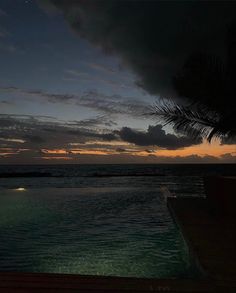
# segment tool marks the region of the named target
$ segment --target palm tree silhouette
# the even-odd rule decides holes
[[[191,101],[188,105],[180,104],[170,100],[163,100],[160,104],[156,104],[153,108],[151,114],[157,116],[167,124],[171,124],[177,132],[183,132],[188,135],[205,138],[210,142],[215,137],[233,138],[236,134],[236,25],[232,25],[228,31],[227,38],[227,52],[225,55],[225,60],[221,60],[214,56],[204,53],[198,53],[190,56],[184,65],[180,73],[173,78],[173,85],[179,96]]]

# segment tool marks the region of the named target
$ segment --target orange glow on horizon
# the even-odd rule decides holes
[[[41,149],[41,152],[45,154],[67,154],[67,151],[63,149]]]
[[[58,157],[52,156],[53,157],[49,156],[50,157],[43,156],[45,157],[41,157],[41,159],[48,160],[71,160],[72,158],[71,157],[61,156]]]
[[[79,150],[71,150],[70,153],[74,154],[89,155],[106,155],[113,154],[113,152],[112,151],[102,150],[96,150],[98,149],[92,150],[81,149]]]
[[[124,146],[131,145],[130,143],[122,141],[105,141],[91,140],[93,141],[88,141],[82,144],[80,143],[69,143],[69,145],[74,146],[95,145],[99,145],[120,146]]]
[[[178,156],[183,157],[192,155],[205,156],[214,156],[219,158],[221,156],[227,153],[234,154],[236,154],[236,149],[235,145],[222,145],[217,141],[215,141],[210,144],[208,142],[204,141],[202,144],[194,146],[187,147],[182,149],[174,150],[169,150],[163,149],[157,150],[153,153],[154,155],[163,156],[173,157]]]
[[[48,155],[65,155],[77,155],[75,154],[82,155],[111,155],[124,153],[122,154],[128,154],[132,156],[148,156],[151,154],[157,156],[174,157],[178,156],[180,157],[184,157],[192,155],[205,156],[212,156],[219,157],[227,153],[236,154],[236,149],[235,145],[221,145],[219,141],[215,141],[210,144],[205,141],[202,144],[175,150],[161,149],[155,149],[150,153],[136,146],[131,147],[132,145],[128,143],[126,144],[127,148],[126,149],[124,144],[124,152],[119,152],[115,149],[98,148],[86,149],[87,148],[79,149],[42,149],[41,152]]]
[[[92,148],[85,144],[83,147],[77,148],[66,148],[62,149],[58,148],[52,149],[41,149],[41,159],[46,160],[76,160],[80,155],[103,156],[112,156],[119,157],[117,156],[137,157],[141,157],[145,158],[151,155],[158,157],[164,157],[168,158],[180,157],[184,158],[189,156],[196,155],[200,157],[211,156],[219,158],[226,154],[230,154],[236,158],[236,145],[221,145],[219,141],[215,140],[210,144],[205,141],[202,144],[175,150],[162,149],[157,147],[143,147],[134,145],[129,143],[125,144],[124,142],[113,142],[115,143],[99,142],[93,141],[94,144]],[[27,151],[32,151],[29,149],[4,147],[0,149],[0,158],[12,158],[15,156],[19,157],[23,151],[27,157]],[[107,148],[106,145],[110,145]]]

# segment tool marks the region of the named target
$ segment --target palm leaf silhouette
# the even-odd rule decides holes
[[[170,100],[162,100],[162,103],[154,105],[150,114],[154,115],[164,122],[173,126],[174,130],[179,131],[197,138],[205,138],[210,142],[215,137],[233,138],[236,134],[236,56],[236,24],[229,30],[227,42],[227,49],[226,63],[215,56],[204,53],[198,53],[189,57],[182,69],[180,73],[173,78],[173,85],[178,95],[189,102],[187,106],[179,104]]]
[[[211,111],[206,107],[202,105],[197,105],[197,104],[189,106],[180,105],[174,102],[169,100],[164,100],[161,104],[157,104],[152,108],[152,112],[149,114],[159,117],[159,119],[165,123],[164,125],[172,125],[176,132],[181,132],[185,134],[189,135],[197,139],[200,137],[206,138],[210,143],[213,137],[226,137],[231,136],[231,132],[222,120],[221,116],[215,111]]]

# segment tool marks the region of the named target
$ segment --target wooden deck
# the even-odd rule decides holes
[[[236,293],[236,231],[235,222],[229,219],[225,220],[220,219],[213,216],[209,213],[205,199],[201,198],[187,198],[181,199],[169,198],[168,205],[177,224],[181,229],[184,237],[189,245],[190,253],[199,265],[199,267],[204,273],[204,278],[197,280],[182,280],[170,279],[166,280],[158,279],[127,278],[115,277],[88,276],[61,274],[14,273],[0,273],[0,293],[39,293],[44,292],[57,293],[76,292],[80,293],[111,292],[169,292],[167,293],[207,292]]]

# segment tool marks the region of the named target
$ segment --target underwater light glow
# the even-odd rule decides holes
[[[15,189],[17,191],[26,191],[26,188],[20,187]]]

